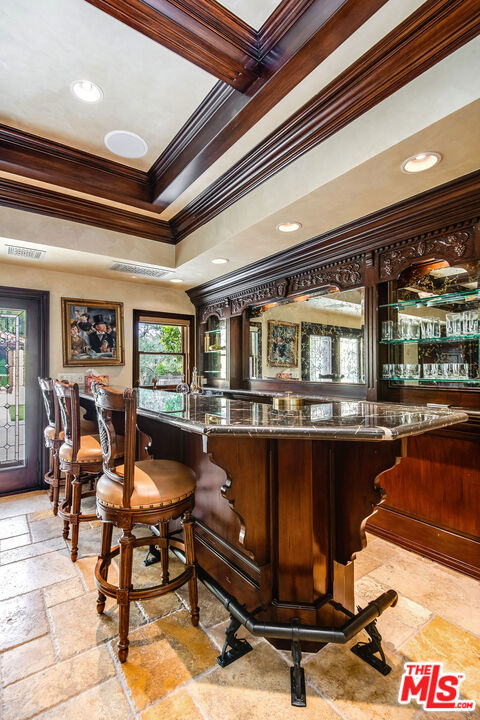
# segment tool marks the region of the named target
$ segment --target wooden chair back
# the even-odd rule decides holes
[[[55,429],[55,438],[58,439],[60,431],[60,416],[59,407],[54,388],[54,381],[50,378],[42,378],[38,377],[38,382],[41,390],[47,417],[47,425]]]
[[[54,379],[53,383],[59,406],[61,420],[64,433],[64,442],[72,447],[72,461],[76,462],[78,453],[80,446],[80,413],[79,390],[78,384],[58,381]]]
[[[136,390],[127,388],[123,393],[101,385],[94,384],[93,391],[97,413],[100,440],[102,449],[104,473],[111,479],[123,485],[123,497],[122,502],[124,508],[130,508],[130,499],[133,492],[137,438],[136,415]],[[118,474],[115,469],[114,459],[117,454],[117,433],[113,420],[113,413],[123,412],[124,422],[124,471],[123,476]]]

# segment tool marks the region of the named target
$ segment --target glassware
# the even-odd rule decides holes
[[[385,340],[390,340],[394,339],[394,323],[392,320],[382,321],[382,339]]]
[[[404,377],[404,365],[402,364],[395,364],[394,367],[394,377],[398,378],[399,379],[403,379]]]
[[[424,363],[423,366],[423,377],[426,379],[431,379],[434,377],[433,372],[433,364],[431,363]]]
[[[405,370],[405,377],[411,379],[419,378],[420,376],[420,365],[418,364],[407,364],[404,366]]]
[[[455,314],[453,313],[447,313],[446,316],[446,336],[449,337],[454,336],[454,332],[455,324],[454,326]]]
[[[383,378],[386,379],[392,378],[394,375],[394,365],[392,364],[384,364],[383,367]]]
[[[468,335],[473,335],[478,333],[478,310],[471,310],[463,312],[463,318],[462,322],[463,326],[463,334]]]
[[[429,338],[433,337],[433,328],[432,319],[429,317],[425,317],[427,318],[422,318],[421,323],[421,333],[423,338]]]
[[[196,367],[194,367],[192,373],[192,379],[190,387],[190,391],[195,394],[197,393],[201,393],[202,389],[200,386],[198,378],[198,372]]]
[[[468,379],[469,377],[469,365],[466,363],[459,363],[458,366],[458,375],[459,379]]]
[[[461,336],[462,334],[462,313],[454,313],[453,316],[453,335],[456,336]]]
[[[436,338],[440,338],[441,336],[441,327],[440,318],[434,316],[431,318],[432,328],[432,333],[431,337]]]
[[[188,385],[185,381],[185,375],[182,375],[182,381],[176,386],[175,391],[179,393],[186,394],[190,392],[190,389]]]
[[[459,363],[448,363],[446,369],[446,375],[448,379],[452,379],[453,380],[458,379],[459,375]]]
[[[419,319],[415,318],[411,320],[411,335],[412,339],[419,339],[421,336],[421,322]]]

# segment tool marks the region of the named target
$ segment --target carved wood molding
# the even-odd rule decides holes
[[[293,276],[290,280],[289,289],[289,293],[296,293],[305,290],[310,290],[324,286],[334,286],[340,289],[346,289],[360,286],[364,284],[364,269],[365,265],[363,259],[353,260],[355,261],[315,269],[306,273]]]
[[[231,306],[231,315],[240,315],[246,307],[252,305],[263,304],[283,298],[286,294],[288,285],[286,278],[267,283],[231,296],[229,298]]]
[[[181,240],[217,215],[295,160],[343,128],[480,33],[480,17],[477,0],[428,0],[424,4],[287,120],[178,213],[172,221],[176,237]]]
[[[451,262],[455,262],[463,258],[469,258],[473,253],[473,235],[472,230],[462,229],[442,235],[433,235],[421,238],[405,244],[387,250],[379,255],[379,280],[385,281],[397,278],[403,269],[419,260],[428,258],[437,259],[443,259]]]
[[[199,323],[204,323],[211,316],[216,316],[220,319],[229,317],[230,313],[230,309],[228,299],[223,299],[221,300],[210,303],[200,306],[198,313]]]

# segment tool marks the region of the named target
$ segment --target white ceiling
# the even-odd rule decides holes
[[[217,81],[215,77],[82,0],[0,0],[0,122],[105,157],[145,170],[151,166]],[[103,140],[106,133],[115,129],[128,130],[142,136],[149,146],[148,154],[138,160],[124,159],[112,154],[105,146]],[[105,97],[97,105],[78,101],[70,92],[70,83],[84,79],[92,80],[102,88]]]
[[[258,30],[264,23],[270,15],[280,3],[282,0],[220,0],[220,4],[232,12],[243,20],[252,27]]]

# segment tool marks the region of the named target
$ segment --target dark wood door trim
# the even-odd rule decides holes
[[[247,154],[177,214],[171,222],[178,242],[292,162],[341,129],[480,33],[480,17],[476,0],[428,0],[423,5]],[[155,192],[154,197],[166,200],[166,194]],[[178,193],[180,178],[176,177],[175,184]]]
[[[169,224],[161,219],[133,212],[120,208],[95,202],[90,200],[11,180],[0,178],[0,205],[59,218],[160,241],[168,243],[174,243]]]
[[[17,298],[20,300],[32,300],[37,301],[39,314],[39,343],[38,354],[39,374],[43,377],[48,377],[49,373],[50,333],[50,295],[49,291],[45,291],[26,288],[21,288],[5,286],[0,286],[0,294],[8,295],[10,299]],[[47,456],[44,444],[43,427],[44,429],[44,415],[43,402],[38,402],[38,417],[36,422],[36,426],[38,430],[37,447],[38,458],[40,462],[37,482],[32,488],[25,488],[24,491],[41,488],[43,483],[43,476],[47,468]],[[14,490],[10,493],[17,493],[19,490]]]

